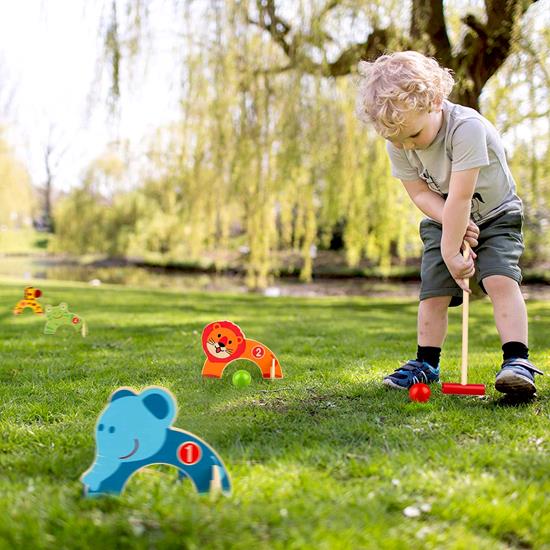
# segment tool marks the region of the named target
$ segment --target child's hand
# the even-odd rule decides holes
[[[479,227],[471,220],[470,220],[463,239],[467,241],[471,248],[477,247],[478,243],[479,231]]]
[[[471,278],[475,272],[474,259],[478,256],[471,249],[468,259],[464,260],[462,253],[459,253],[447,260],[445,262],[451,275],[461,289],[471,293],[471,291],[467,285],[465,279]]]

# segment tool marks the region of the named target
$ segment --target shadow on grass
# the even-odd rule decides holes
[[[493,400],[493,405],[496,407],[515,407],[517,408],[535,403],[537,402],[538,398],[536,394],[529,396],[522,396],[504,395],[498,399]]]
[[[220,381],[206,381],[206,384],[193,384],[184,389],[172,388],[177,398],[180,414],[174,426],[195,433],[215,447],[230,470],[232,465],[261,464],[274,466],[283,463],[331,471],[344,478],[354,478],[352,463],[359,460],[366,465],[360,476],[379,475],[381,471],[417,466],[445,468],[457,475],[475,466],[483,471],[500,470],[505,464],[510,477],[542,479],[544,466],[543,457],[537,448],[523,444],[524,438],[516,433],[510,437],[510,422],[517,418],[517,414],[503,414],[503,399],[442,396],[437,392],[427,404],[411,403],[406,393],[387,389],[377,383],[347,384],[340,388],[326,388],[319,384],[293,388],[281,380],[278,387],[266,382],[266,389],[238,390]],[[25,439],[16,455],[10,460],[4,455],[5,474],[41,476],[65,482],[74,481],[90,465],[94,450],[93,426],[106,401],[96,397],[104,391],[96,388],[93,406],[81,401],[79,417],[63,427],[64,437],[59,439],[60,423],[41,423],[42,435],[38,449],[32,440]],[[204,393],[202,407],[185,397],[198,389]],[[525,411],[525,420],[530,417],[529,404],[516,404],[518,411]],[[55,444],[58,449],[51,457],[48,450]],[[376,466],[370,474],[370,462]]]

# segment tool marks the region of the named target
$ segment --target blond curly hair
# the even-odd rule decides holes
[[[373,124],[377,132],[386,138],[394,137],[403,129],[406,113],[411,111],[420,112],[430,112],[434,104],[438,104],[448,97],[454,85],[454,81],[451,70],[441,67],[436,60],[414,51],[405,51],[381,56],[373,62],[360,61],[358,65],[359,80],[356,110],[358,118],[363,122]]]

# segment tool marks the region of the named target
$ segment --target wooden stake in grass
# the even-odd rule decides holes
[[[218,466],[214,465],[212,467],[212,477],[210,483],[210,490],[209,488],[210,495],[214,498],[222,492],[222,488],[220,470]]]

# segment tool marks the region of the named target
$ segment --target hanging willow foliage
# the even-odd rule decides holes
[[[24,166],[16,157],[14,152],[2,135],[2,129],[0,126],[0,231],[4,228],[26,228],[32,225],[32,217],[36,210],[36,202],[30,182],[30,177]]]
[[[420,244],[416,226],[421,216],[398,181],[391,177],[384,141],[357,121],[354,110],[356,92],[354,77],[327,78],[296,68],[276,72],[270,69],[283,66],[289,61],[267,33],[249,24],[249,15],[259,4],[246,0],[203,3],[200,30],[196,26],[187,3],[181,77],[182,83],[181,120],[171,127],[160,129],[152,138],[143,180],[130,192],[117,194],[109,200],[109,215],[98,227],[88,215],[67,219],[79,209],[63,207],[68,228],[58,227],[68,248],[71,240],[89,251],[91,246],[123,254],[153,252],[175,260],[200,259],[206,253],[222,250],[246,251],[247,284],[255,289],[265,287],[279,268],[278,251],[292,251],[301,257],[301,280],[308,281],[312,277],[315,248],[336,247],[341,239],[348,265],[355,266],[365,259],[387,273],[393,263],[419,254]],[[527,201],[542,212],[549,205],[548,189],[534,144],[528,144],[524,158],[516,159],[524,173],[530,165],[529,186],[523,184]],[[78,205],[98,204],[89,211],[101,213],[107,199],[95,190],[92,194],[89,182],[71,198]],[[321,63],[327,63],[321,28],[312,27],[308,38]],[[305,21],[309,1],[298,3],[297,17]],[[532,111],[537,98],[530,96]],[[547,239],[540,236],[540,250]],[[509,99],[504,89],[499,97]]]

